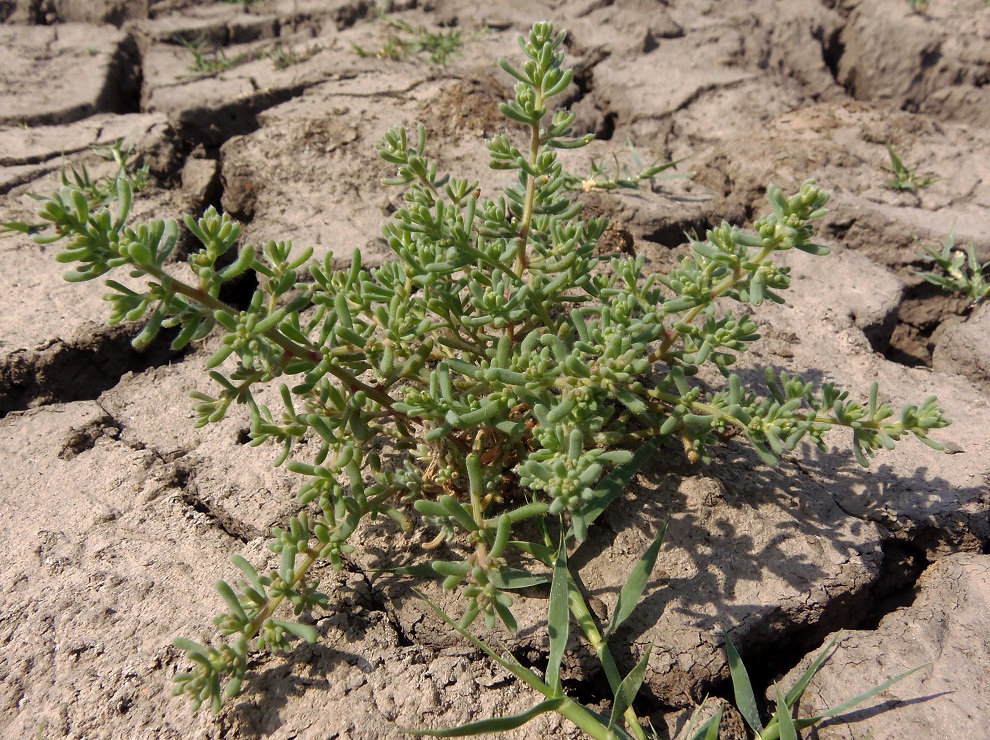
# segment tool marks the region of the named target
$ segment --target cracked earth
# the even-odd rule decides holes
[[[596,613],[608,614],[626,573],[670,515],[669,533],[643,606],[621,632],[616,657],[626,670],[653,643],[642,705],[662,737],[675,737],[705,694],[731,699],[721,629],[727,629],[764,689],[782,676],[788,686],[830,637],[839,647],[810,689],[801,711],[817,712],[913,666],[928,665],[861,709],[816,731],[819,738],[986,737],[990,705],[990,338],[987,312],[922,282],[920,246],[939,246],[950,232],[990,260],[990,12],[980,0],[932,0],[927,14],[913,13],[902,0],[589,0],[579,2],[426,0],[389,3],[391,14],[414,27],[462,29],[470,40],[442,67],[418,53],[397,61],[354,50],[380,50],[389,36],[373,3],[360,0],[260,0],[246,4],[184,0],[0,0],[0,220],[32,220],[36,203],[28,194],[54,190],[65,160],[107,175],[109,166],[92,149],[124,139],[150,169],[152,183],[135,199],[134,218],[179,217],[214,205],[244,221],[244,241],[288,240],[344,262],[358,246],[367,266],[389,258],[379,227],[402,197],[379,182],[393,174],[373,149],[388,127],[424,125],[442,169],[477,179],[487,171],[486,139],[506,128],[497,107],[512,85],[493,60],[517,53],[515,37],[541,17],[569,30],[568,58],[578,73],[569,99],[578,129],[599,139],[564,162],[570,172],[585,173],[593,156],[628,161],[627,139],[647,162],[680,159],[694,175],[625,191],[581,195],[587,212],[611,218],[608,240],[665,271],[685,252],[686,236],[728,220],[745,226],[763,211],[769,182],[788,190],[813,177],[834,195],[819,235],[831,256],[786,255],[795,280],[786,305],[755,310],[763,339],[738,372],[752,380],[768,365],[862,392],[875,380],[895,407],[936,394],[954,425],[935,434],[943,453],[908,440],[864,471],[837,432],[830,453],[803,448],[772,470],[742,444],[730,442],[701,468],[666,449],[644,469],[622,504],[603,516],[578,565]],[[272,449],[247,445],[247,419],[235,413],[209,429],[193,430],[188,393],[205,388],[209,342],[178,355],[162,344],[142,353],[129,346],[140,326],[106,327],[101,284],[64,284],[52,247],[0,233],[0,508],[6,520],[0,543],[0,735],[11,738],[401,738],[403,727],[442,727],[530,708],[536,697],[434,619],[402,580],[369,573],[421,547],[379,521],[360,530],[361,548],[342,572],[320,572],[332,606],[313,618],[322,640],[283,655],[252,654],[249,688],[214,717],[170,696],[172,675],[186,668],[172,637],[208,640],[221,603],[212,583],[234,575],[230,554],[269,564],[266,535],[296,511],[294,475],[271,467]],[[521,598],[519,636],[500,636],[520,659],[538,667],[548,651],[536,627],[546,610],[545,593]],[[568,689],[593,706],[607,697],[601,674],[576,651],[564,666]],[[888,141],[910,165],[938,179],[923,190],[900,192],[885,187]],[[195,74],[186,40],[242,61],[228,70]],[[544,716],[514,737],[579,738],[566,720]],[[742,737],[741,719],[729,710],[722,737]],[[292,52],[297,63],[278,68],[276,50]]]

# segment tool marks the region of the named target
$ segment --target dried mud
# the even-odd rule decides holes
[[[578,73],[567,103],[598,141],[564,160],[571,173],[587,173],[592,158],[631,164],[628,140],[646,162],[680,159],[693,178],[659,179],[633,191],[581,193],[586,212],[611,218],[607,249],[642,254],[652,270],[667,270],[685,252],[687,236],[722,222],[749,223],[763,211],[769,182],[788,190],[813,177],[834,195],[820,235],[831,256],[786,255],[794,280],[787,304],[754,311],[763,339],[737,371],[757,383],[767,365],[862,392],[875,380],[894,407],[937,394],[954,426],[935,434],[944,453],[908,440],[864,470],[852,460],[838,431],[831,452],[803,449],[772,470],[742,444],[730,441],[709,467],[691,466],[674,448],[663,448],[597,528],[577,563],[596,614],[609,613],[626,573],[669,516],[670,532],[644,603],[615,640],[618,662],[627,669],[653,644],[641,708],[663,737],[675,737],[706,693],[731,699],[721,630],[727,630],[765,689],[838,631],[839,651],[808,694],[812,712],[916,665],[930,664],[859,711],[818,731],[818,738],[987,736],[990,661],[984,641],[990,573],[990,343],[988,314],[921,281],[922,245],[937,247],[950,232],[990,260],[990,12],[981,0],[934,0],[922,15],[900,0],[586,0],[580,2],[415,0],[390,3],[391,13],[412,26],[461,29],[467,42],[444,66],[415,53],[396,61],[377,55],[391,32],[366,0],[259,0],[246,4],[187,0],[0,0],[0,220],[33,220],[34,194],[56,187],[64,158],[102,176],[109,166],[90,148],[125,139],[150,168],[152,183],[134,202],[137,218],[176,217],[215,205],[243,220],[246,241],[288,240],[343,263],[357,247],[368,266],[390,258],[379,228],[402,197],[379,182],[392,173],[373,150],[388,127],[424,125],[441,168],[488,183],[485,139],[510,128],[497,109],[512,83],[492,62],[517,52],[515,37],[540,17],[570,31],[567,52]],[[251,654],[249,688],[215,717],[170,697],[171,677],[186,667],[172,637],[207,640],[221,603],[211,584],[234,575],[228,556],[238,552],[263,565],[267,533],[296,511],[293,475],[271,467],[272,449],[247,446],[246,418],[236,413],[205,430],[193,430],[188,394],[209,384],[202,367],[211,347],[138,353],[128,345],[140,326],[107,327],[100,284],[67,285],[49,247],[5,233],[0,240],[0,505],[7,522],[0,543],[0,736],[12,738],[370,738],[403,736],[402,728],[447,726],[528,709],[537,698],[436,620],[403,580],[373,570],[408,559],[421,547],[387,524],[370,522],[358,534],[362,546],[343,572],[321,571],[332,608],[309,617],[322,639],[284,655]],[[534,667],[545,663],[545,594],[533,591],[518,600],[519,635],[492,635]],[[565,686],[584,701],[603,708],[610,693],[596,665],[576,649],[565,665]],[[911,192],[887,188],[887,143],[933,184]],[[184,39],[239,61],[228,69],[194,73]],[[544,716],[512,737],[579,738],[566,720]],[[741,717],[727,706],[722,738],[744,737]],[[427,587],[435,600],[457,610],[455,597]]]

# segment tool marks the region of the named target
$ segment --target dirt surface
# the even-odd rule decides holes
[[[0,220],[34,220],[34,194],[56,187],[64,158],[102,176],[111,166],[90,148],[125,139],[150,169],[150,184],[135,199],[135,217],[180,217],[215,204],[243,221],[245,241],[289,240],[343,262],[359,247],[368,266],[390,257],[379,228],[402,197],[379,181],[393,174],[373,148],[390,126],[423,124],[441,168],[490,183],[484,139],[510,128],[496,108],[513,84],[493,60],[517,54],[516,36],[542,17],[570,31],[567,51],[578,75],[567,102],[596,143],[563,159],[580,176],[594,157],[631,164],[628,140],[645,162],[680,159],[694,177],[647,182],[638,190],[582,193],[587,212],[611,218],[607,248],[644,255],[651,269],[666,270],[684,253],[687,236],[727,220],[745,225],[765,211],[769,182],[788,190],[813,177],[834,194],[820,236],[831,256],[786,255],[794,279],[787,306],[763,306],[753,315],[764,338],[737,370],[756,383],[767,364],[863,393],[875,379],[894,407],[936,394],[954,426],[934,434],[944,453],[908,440],[864,470],[852,460],[838,431],[830,453],[803,448],[772,470],[741,443],[729,442],[709,466],[690,466],[677,449],[662,449],[594,532],[578,566],[599,617],[614,606],[623,578],[669,515],[669,535],[643,606],[617,636],[616,654],[626,670],[653,644],[641,708],[664,737],[675,737],[706,693],[731,699],[722,630],[739,646],[763,691],[840,629],[841,647],[808,698],[811,712],[919,664],[929,665],[820,737],[985,737],[990,662],[985,643],[990,572],[990,317],[921,281],[922,244],[936,249],[950,233],[990,260],[990,11],[981,0],[933,0],[923,15],[899,0],[587,0],[581,2],[416,0],[390,3],[390,14],[413,27],[462,30],[465,46],[441,66],[420,52],[395,60],[380,52],[394,32],[366,0],[259,0],[243,3],[178,0],[0,0]],[[102,285],[63,283],[54,252],[14,233],[0,235],[0,504],[6,523],[0,542],[0,736],[7,738],[370,738],[403,736],[402,727],[442,727],[530,708],[537,698],[436,620],[402,581],[370,572],[420,549],[388,523],[365,524],[358,551],[343,572],[321,571],[332,608],[310,617],[322,640],[284,655],[252,654],[247,690],[215,716],[170,697],[171,677],[187,668],[171,638],[208,640],[221,603],[212,583],[234,577],[231,553],[265,564],[267,533],[296,511],[294,475],[271,467],[272,448],[247,446],[247,419],[233,412],[219,425],[193,430],[188,392],[208,389],[209,341],[178,356],[163,346],[139,354],[128,343],[140,327],[106,327]],[[535,667],[546,661],[545,595],[535,591],[519,600],[520,634],[492,636]],[[565,665],[565,685],[583,701],[602,708],[609,692],[596,666],[576,649]],[[912,191],[889,188],[887,144],[932,184]],[[545,716],[513,737],[580,737],[565,720]],[[228,70],[196,71],[186,41],[209,60],[238,60]],[[743,737],[741,719],[728,708],[722,738]],[[459,602],[436,589],[429,594],[456,611]]]

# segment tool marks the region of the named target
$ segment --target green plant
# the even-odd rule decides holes
[[[890,160],[890,165],[883,165],[884,169],[894,175],[886,181],[888,187],[898,190],[913,190],[925,187],[937,181],[937,177],[920,177],[914,169],[907,167],[892,145],[888,142],[886,146]]]
[[[84,164],[67,164],[63,156],[60,174],[60,181],[63,188],[70,188],[82,194],[86,200],[89,210],[94,211],[115,201],[119,195],[118,180],[127,180],[132,192],[137,192],[147,187],[149,176],[149,169],[148,165],[137,166],[133,144],[125,149],[122,138],[110,145],[90,147],[100,157],[116,164],[115,173],[94,180]],[[46,227],[46,222],[28,223],[24,222],[0,222],[0,231],[17,231],[23,233],[32,234]],[[42,196],[30,194],[39,201],[45,200]]]
[[[273,48],[268,51],[266,55],[272,60],[273,65],[276,70],[283,70],[291,66],[307,61],[317,54],[324,50],[324,47],[315,44],[307,47],[302,50],[297,50],[276,44]]]
[[[474,39],[486,32],[484,28],[466,38],[461,29],[455,28],[444,31],[434,32],[424,27],[415,27],[397,18],[387,15],[387,3],[377,16],[378,20],[395,31],[389,33],[381,49],[376,52],[370,51],[353,42],[352,47],[359,56],[399,61],[415,54],[424,52],[429,54],[431,64],[444,65],[454,54],[458,53],[465,43]]]
[[[240,225],[211,208],[199,220],[186,216],[185,225],[204,247],[190,255],[185,276],[169,265],[180,227],[172,220],[129,226],[131,186],[121,177],[116,208],[92,211],[84,194],[67,187],[45,200],[40,213],[56,233],[33,236],[40,243],[69,240],[56,259],[74,265],[66,280],[91,280],[119,267],[147,279],[142,292],[108,279],[111,322],[145,321],[133,344],[145,347],[164,325],[178,327],[175,349],[222,330],[221,347],[205,362],[218,390],[193,393],[197,427],[218,421],[236,402],[250,415],[252,445],[271,441],[281,447],[276,462],[301,475],[300,512],[269,543],[281,565],[264,575],[235,555],[240,581],[216,585],[229,610],[215,621],[224,638],[211,645],[176,639],[194,666],[176,678],[176,692],[217,709],[243,685],[251,649],[288,650],[291,638],[318,639],[313,626],[277,616],[285,600],[297,615],[329,603],[311,572],[317,562],[339,567],[356,546],[349,540],[364,520],[392,519],[398,531],[436,534],[419,563],[395,571],[417,578],[435,577],[465,597],[457,628],[465,633],[476,618],[515,630],[511,591],[544,583],[551,569],[550,664],[559,659],[569,609],[601,660],[617,697],[606,733],[646,737],[630,706],[637,685],[636,673],[621,679],[602,634],[573,589],[565,555],[666,439],[678,439],[690,461],[698,461],[729,430],[741,431],[768,464],[807,438],[824,449],[824,433],[836,426],[851,428],[854,454],[861,463],[908,434],[936,448],[927,431],[948,424],[933,397],[896,415],[874,387],[863,405],[828,383],[816,391],[810,382],[767,369],[768,397],[761,397],[728,371],[736,356],[758,339],[754,321],[721,305],[779,302],[790,283],[788,270],[773,263],[774,252],[797,249],[819,256],[829,251],[813,243],[811,222],[823,216],[829,196],[809,181],[793,197],[769,187],[770,210],[750,233],[723,223],[668,275],[644,274],[644,260],[594,254],[606,221],[580,218],[580,206],[568,200],[558,152],[586,145],[592,138],[572,136],[573,113],[547,106],[571,84],[573,72],[563,67],[562,35],[541,21],[519,40],[526,59],[520,69],[502,59],[499,66],[517,81],[514,97],[500,106],[526,133],[519,147],[504,133],[487,142],[492,169],[514,173],[516,181],[492,198],[481,198],[477,182],[441,175],[427,154],[424,127],[412,141],[401,127],[388,131],[378,153],[398,171],[386,184],[405,187],[404,204],[382,230],[397,260],[364,270],[358,250],[348,270],[332,270],[331,258],[307,265],[312,250],[293,255],[288,241],[244,246],[227,266],[219,260],[238,244]],[[659,546],[659,538],[624,588],[612,624],[623,621],[638,600]],[[239,310],[218,299],[221,285],[251,269],[259,284],[248,306]],[[550,674],[537,689],[555,693],[543,708],[583,715]],[[727,376],[725,387],[707,392],[693,377],[708,362]],[[282,408],[274,411],[256,399],[253,389],[278,383]],[[304,461],[289,458],[304,438],[319,445],[315,456]]]
[[[180,36],[176,39],[193,55],[193,60],[187,70],[194,74],[215,74],[230,69],[248,61],[248,54],[240,54],[234,57],[228,57],[223,49],[215,50],[207,49],[206,41],[202,37],[192,40]]]
[[[827,711],[805,718],[795,718],[793,714],[810,682],[826,662],[836,644],[835,640],[830,641],[793,686],[785,692],[777,684],[773,685],[772,713],[766,724],[762,722],[759,704],[753,690],[749,675],[735,646],[727,634],[723,633],[736,706],[748,726],[757,740],[797,740],[797,731],[817,725],[829,718],[838,716],[878,694],[924,667],[920,666],[904,672],[854,697]],[[696,711],[684,734],[692,740],[718,740],[718,732],[722,717],[721,708],[704,722],[697,721],[706,705],[704,701]]]
[[[981,264],[976,257],[975,246],[970,242],[965,251],[956,248],[954,233],[950,232],[940,253],[924,246],[925,253],[932,258],[938,267],[942,270],[942,274],[931,272],[918,272],[917,274],[928,282],[946,290],[965,294],[972,304],[979,303],[990,294],[990,282],[987,278],[990,273],[990,262]]]
[[[930,4],[930,0],[905,0],[913,12],[923,14],[927,12]]]
[[[652,183],[654,177],[660,173],[673,168],[683,160],[660,164],[655,163],[649,166],[644,166],[638,152],[630,139],[627,138],[627,144],[636,168],[635,172],[627,166],[620,164],[617,156],[613,155],[614,165],[608,166],[603,159],[596,159],[591,162],[589,172],[584,178],[566,172],[564,178],[564,186],[567,190],[588,192],[594,190],[608,191],[620,188],[637,189],[643,180],[648,180]],[[693,172],[666,176],[669,177],[693,177]]]

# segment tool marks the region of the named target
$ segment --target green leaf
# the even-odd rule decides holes
[[[780,729],[780,740],[798,740],[796,727],[790,712],[790,708],[786,704],[785,698],[780,690],[779,686],[775,684],[774,688],[776,695],[776,712],[773,718],[777,719]]]
[[[699,724],[700,718],[708,703],[709,697],[706,696],[693,712],[686,727],[680,736],[692,740],[719,740],[719,731],[724,708],[720,705],[714,714]]]
[[[547,628],[550,639],[549,661],[546,672],[546,683],[556,692],[561,692],[559,673],[568,638],[570,614],[568,606],[568,576],[566,546],[566,538],[562,536],[558,547],[551,586]]]
[[[928,667],[927,663],[904,672],[842,703],[836,707],[814,717],[809,719],[818,720],[838,715],[845,711],[854,707],[872,697],[882,692],[893,685],[922,669]]]
[[[4,222],[0,221],[0,233],[7,231],[17,232],[29,235],[33,234],[43,229],[45,225],[41,223],[31,223],[16,221]]]
[[[609,731],[614,731],[626,710],[631,706],[643,682],[653,645],[651,644],[637,664],[622,681],[616,693],[609,724]]]
[[[791,708],[799,701],[805,690],[812,679],[820,669],[828,657],[837,642],[837,638],[833,638],[818,655],[809,667],[802,675],[798,681],[787,693],[785,698],[787,706]]]
[[[719,731],[723,712],[723,708],[720,706],[714,715],[700,725],[695,733],[691,736],[691,740],[719,740]]]
[[[764,728],[759,716],[757,701],[746,669],[739,654],[727,633],[722,632],[726,645],[726,649],[733,686],[736,705],[741,714],[755,734],[760,735]]]
[[[398,566],[400,567],[376,569],[372,572],[394,573],[392,574],[411,576],[422,579],[439,579],[444,577],[433,568],[432,564],[420,564],[422,565]]]
[[[527,588],[547,583],[549,579],[545,576],[531,574],[524,570],[512,568],[503,568],[491,574],[491,581],[499,590],[511,590]]]
[[[533,556],[548,567],[553,567],[555,556],[555,550],[550,546],[544,545],[537,543],[525,541],[510,541],[509,546]]]
[[[586,527],[594,522],[628,484],[646,461],[655,453],[661,442],[661,437],[654,437],[643,444],[628,462],[613,469],[610,474],[603,479],[595,489],[592,503],[581,512],[581,517]],[[576,530],[573,525],[568,532],[568,536],[576,536]]]
[[[440,618],[474,646],[484,652],[504,668],[531,687],[549,698],[553,698],[551,690],[537,675],[514,659],[510,660],[505,658],[467,630],[463,628],[422,592],[414,588],[413,592],[429,606]]]
[[[232,614],[244,622],[248,622],[249,620],[243,608],[229,584],[222,580],[218,580],[215,584],[215,587],[226,603]]]
[[[669,521],[669,517],[647,550],[637,561],[631,573],[622,588],[608,627],[603,637],[607,641],[615,631],[632,613],[639,603],[646,585],[652,573],[661,547],[665,538]]]
[[[646,412],[647,408],[645,403],[639,398],[626,389],[621,387],[616,387],[614,391],[616,399],[623,403],[633,414],[642,414]]]
[[[306,625],[296,622],[285,620],[272,620],[279,626],[286,631],[295,636],[302,639],[311,644],[315,643],[319,637],[318,631],[310,625]]]
[[[464,737],[485,734],[505,732],[521,727],[541,715],[556,711],[570,700],[562,697],[543,701],[532,708],[518,714],[483,720],[448,729],[436,730],[403,729],[404,732],[420,736],[447,737]]]

